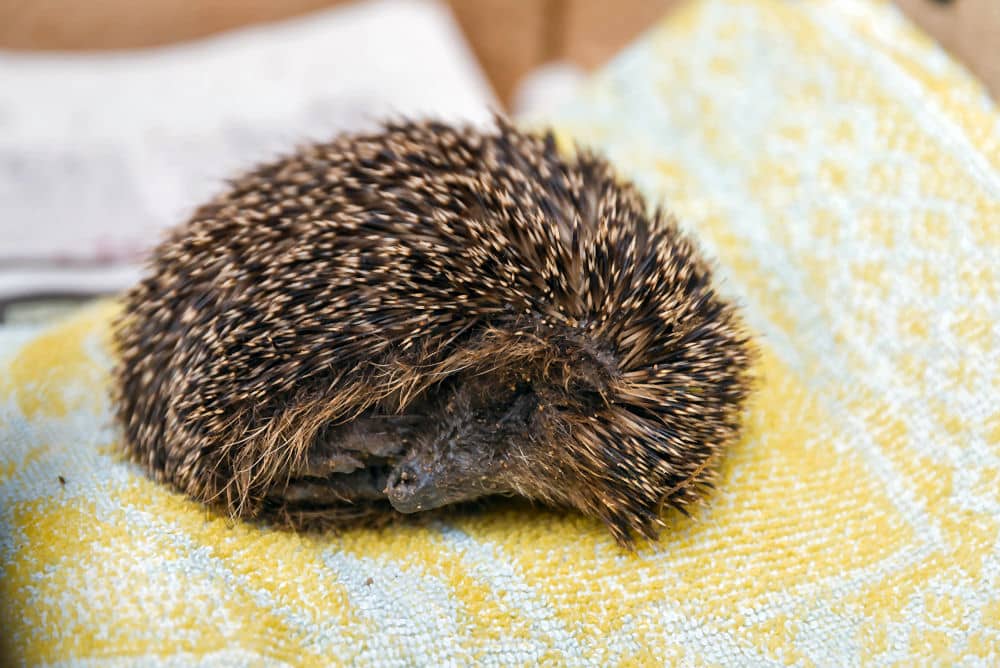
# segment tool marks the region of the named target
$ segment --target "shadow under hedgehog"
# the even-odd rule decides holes
[[[114,333],[121,358],[115,372],[117,409],[129,454],[155,476],[203,502],[221,504],[238,517],[265,517],[296,526],[327,526],[424,510],[492,494],[514,494],[600,518],[621,544],[630,546],[634,532],[655,538],[664,504],[683,508],[713,480],[716,459],[737,436],[750,381],[751,345],[734,307],[713,289],[710,266],[667,214],[650,211],[634,185],[617,177],[606,161],[587,151],[561,157],[552,134],[527,134],[499,117],[487,131],[432,122],[393,122],[370,134],[354,134],[306,147],[235,180],[228,191],[202,207],[155,250],[148,275],[128,293]]]

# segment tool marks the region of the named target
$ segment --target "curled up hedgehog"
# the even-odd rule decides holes
[[[115,373],[117,409],[129,454],[157,478],[203,502],[222,505],[238,517],[263,517],[297,526],[329,526],[430,509],[489,495],[512,494],[579,511],[604,522],[618,541],[629,546],[635,533],[655,538],[664,506],[684,507],[712,482],[718,457],[738,436],[753,350],[733,305],[715,292],[710,265],[666,213],[650,210],[636,188],[590,151],[562,157],[551,134],[527,134],[499,119],[488,131],[433,122],[385,124],[378,132],[342,136],[329,143],[312,145],[238,178],[224,194],[202,207],[154,252],[150,273],[129,293],[114,332],[121,357]]]

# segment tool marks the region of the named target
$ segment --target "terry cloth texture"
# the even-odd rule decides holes
[[[668,204],[717,260],[726,292],[740,299],[764,349],[745,437],[725,460],[719,489],[691,520],[671,515],[662,541],[625,554],[599,524],[574,515],[502,502],[484,512],[446,515],[425,526],[410,524],[324,536],[298,535],[225,520],[151,481],[117,458],[106,391],[111,360],[107,325],[115,306],[93,308],[34,338],[7,342],[0,380],[0,554],[3,566],[1,630],[13,658],[33,663],[466,665],[524,663],[623,665],[676,663],[870,665],[923,663],[997,665],[1000,657],[1000,116],[969,77],[887,5],[844,0],[781,2],[697,2],[657,27],[595,79],[555,121],[563,138],[599,146],[655,200]]]

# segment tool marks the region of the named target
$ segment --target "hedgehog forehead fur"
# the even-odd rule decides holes
[[[710,267],[668,214],[650,210],[635,187],[617,176],[606,161],[587,150],[560,156],[553,135],[521,132],[500,119],[487,131],[432,122],[393,122],[374,133],[344,135],[329,143],[311,145],[238,178],[224,194],[202,207],[154,252],[150,273],[128,293],[115,333],[121,357],[115,373],[118,411],[129,453],[156,477],[205,502],[222,504],[239,517],[266,516],[302,526],[384,517],[492,494],[516,494],[577,510],[604,521],[618,540],[627,545],[633,532],[655,536],[663,505],[686,506],[712,481],[717,458],[737,436],[749,383],[750,345],[734,307],[714,291]]]

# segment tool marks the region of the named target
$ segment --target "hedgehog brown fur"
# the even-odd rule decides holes
[[[224,504],[234,515],[273,517],[303,526],[317,520],[334,523],[420,510],[491,494],[515,494],[580,511],[603,521],[619,541],[629,545],[633,531],[655,537],[663,504],[682,507],[698,499],[700,488],[711,483],[717,458],[737,436],[749,381],[751,347],[733,306],[713,289],[710,266],[669,215],[650,211],[635,186],[619,178],[605,160],[582,149],[569,159],[559,155],[553,136],[524,133],[497,118],[497,128],[485,131],[433,122],[394,122],[371,134],[344,135],[329,143],[312,145],[237,179],[227,192],[203,207],[154,252],[150,274],[129,293],[115,331],[121,358],[116,370],[117,402],[128,452],[155,476],[201,501]]]

